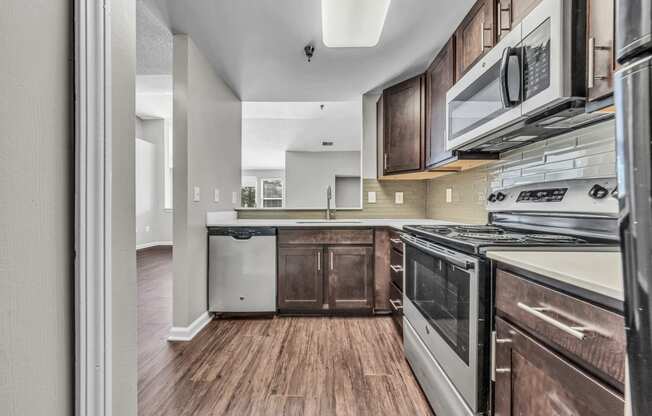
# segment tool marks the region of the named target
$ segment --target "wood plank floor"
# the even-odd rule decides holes
[[[305,317],[262,319],[236,319],[214,320],[190,343],[168,343],[165,339],[171,323],[171,250],[167,248],[153,248],[138,253],[139,347],[138,407],[140,416],[155,415],[270,415],[433,415],[403,356],[401,342],[389,317],[357,318],[333,318]]]

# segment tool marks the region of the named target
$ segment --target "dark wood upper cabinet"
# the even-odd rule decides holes
[[[324,304],[323,291],[323,246],[298,246],[296,247],[279,247],[278,252],[278,308],[289,310],[320,310]]]
[[[424,113],[424,77],[421,75],[386,89],[383,93],[383,176],[388,174],[421,170],[423,166],[425,120]]]
[[[345,246],[337,247],[327,247],[327,253],[328,261],[327,274],[329,298],[329,306],[331,310],[354,309],[373,309],[374,293],[373,268],[373,258],[374,254],[373,247]]]
[[[455,40],[453,36],[447,43],[433,61],[426,72],[426,121],[425,166],[432,165],[451,153],[446,151],[446,93],[455,84]]]
[[[624,414],[624,400],[621,396],[575,366],[500,318],[496,318],[495,383],[495,391],[494,416],[526,415],[533,416],[566,415],[599,416],[618,416]]]
[[[603,98],[609,95],[613,94],[613,77],[616,66],[614,47],[614,0],[588,0],[587,25],[588,36],[587,43],[587,66],[588,70],[587,79],[587,88],[588,100],[592,101]]]
[[[495,19],[496,0],[478,0],[471,9],[455,32],[456,46],[456,79],[460,79],[484,54],[494,46],[496,34]]]
[[[504,36],[511,31],[514,26],[521,22],[526,15],[543,0],[494,0],[496,3],[496,17],[497,39],[500,40]]]

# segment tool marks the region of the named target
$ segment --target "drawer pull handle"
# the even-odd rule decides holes
[[[403,307],[399,302],[401,301],[397,301],[390,299],[389,301],[393,308],[397,311],[399,311],[403,309]],[[396,304],[399,303],[398,305]]]
[[[403,271],[403,267],[402,266],[394,265],[390,265],[390,267],[393,271],[398,273]]]
[[[402,243],[400,239],[395,238],[391,238],[390,241],[391,242],[395,244],[400,244]]]
[[[524,311],[544,321],[568,334],[580,340],[584,339],[585,335],[582,331],[586,330],[586,328],[580,327],[572,327],[565,324],[544,314],[543,311],[551,310],[550,308],[540,307],[532,307],[524,304],[518,301],[517,306]]]

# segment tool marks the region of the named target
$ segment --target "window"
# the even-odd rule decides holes
[[[270,178],[268,179],[261,179],[261,186],[262,190],[261,194],[262,198],[262,208],[283,208],[283,180],[280,178]]]
[[[256,208],[256,186],[247,186],[243,185],[241,188],[241,206],[244,208]]]

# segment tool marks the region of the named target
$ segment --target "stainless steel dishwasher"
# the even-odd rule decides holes
[[[271,227],[215,227],[209,229],[209,257],[208,274],[209,311],[226,313],[235,312],[276,312],[276,229]]]

